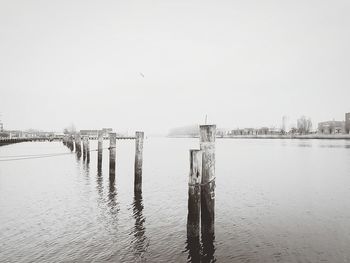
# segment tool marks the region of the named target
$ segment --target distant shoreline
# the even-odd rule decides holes
[[[307,135],[248,135],[228,136],[218,136],[215,138],[220,139],[328,139],[345,140],[349,140],[350,138],[350,134],[340,134],[336,135],[332,134],[333,135],[317,134],[311,134]],[[166,136],[169,138],[199,138],[199,136]]]

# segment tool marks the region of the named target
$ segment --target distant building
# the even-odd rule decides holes
[[[246,128],[240,129],[238,128],[230,131],[227,135],[231,136],[235,136],[258,135],[279,135],[282,133],[280,129],[264,127],[256,129],[257,128]]]
[[[97,137],[98,135],[99,130],[80,130],[80,135],[83,136]],[[103,128],[102,131],[104,137],[108,137],[109,135],[109,133],[113,132],[113,129],[111,128]]]
[[[23,134],[23,132],[19,130],[6,130],[6,132],[9,136],[7,137],[12,138],[19,138],[24,137]]]
[[[53,132],[40,131],[32,129],[28,129],[30,130],[23,131],[21,132],[21,136],[19,137],[33,138],[44,137],[48,138],[50,137],[54,137],[55,133]]]
[[[109,133],[113,132],[113,129],[111,128],[103,128],[102,130],[103,136],[109,136]]]
[[[82,136],[86,136],[97,137],[98,135],[98,130],[80,130],[80,135]]]
[[[346,134],[350,134],[350,112],[348,113],[346,113],[345,116],[345,132]]]
[[[336,121],[332,120],[334,121],[327,121],[318,123],[318,133],[323,134],[340,134],[345,133],[345,122],[343,121]]]

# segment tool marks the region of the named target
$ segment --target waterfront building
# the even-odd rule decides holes
[[[349,113],[345,113],[345,132],[346,134],[350,134],[350,111]]]
[[[323,134],[340,134],[345,133],[345,122],[343,121],[338,121],[332,120],[334,121],[327,121],[318,123],[318,133]]]
[[[82,136],[97,137],[98,135],[98,130],[80,130],[80,135]]]
[[[227,134],[230,136],[236,136],[259,135],[281,135],[281,130],[276,128],[273,128],[263,127],[261,128],[247,128],[239,129],[239,128],[232,130]]]
[[[80,135],[82,136],[97,137],[98,135],[99,130],[80,130]],[[112,128],[103,128],[102,131],[104,137],[108,137],[109,135],[113,130]]]

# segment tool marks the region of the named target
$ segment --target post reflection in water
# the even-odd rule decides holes
[[[214,256],[215,250],[214,241],[215,243],[215,237],[214,233],[210,232],[203,232],[202,230],[202,262],[215,262],[216,260]]]
[[[110,169],[109,176],[109,192],[108,197],[109,203],[109,207],[112,209],[116,208],[117,203],[116,202],[116,197],[117,193],[115,185],[115,171],[111,171]]]
[[[83,163],[83,169],[85,177],[87,181],[88,182],[89,182],[90,168],[89,163]]]
[[[199,236],[194,236],[188,233],[187,234],[187,238],[185,250],[188,251],[188,262],[200,262],[200,258],[201,248]]]
[[[82,160],[81,159],[81,154],[82,156],[81,151],[76,151],[76,156],[78,161]]]
[[[144,227],[145,220],[145,216],[144,218],[142,210],[143,212],[144,205],[143,207],[142,192],[140,191],[135,191],[134,194],[134,200],[132,205],[133,211],[133,216],[135,220],[135,222],[134,226],[130,235],[133,235],[132,246],[133,244],[133,252],[135,256],[136,257],[141,260],[144,256],[145,252],[146,252],[149,245],[149,241],[146,235],[145,234],[145,225]]]
[[[113,172],[113,174],[110,173],[109,181],[109,185],[108,198],[107,205],[109,209],[109,214],[111,218],[111,225],[117,226],[118,216],[119,209],[119,205],[117,199],[117,189],[115,185],[115,179],[114,181],[115,176]]]
[[[201,222],[201,243],[200,241],[200,237],[197,231],[193,231],[194,227],[193,222],[197,221],[196,217],[198,217],[196,211],[191,210],[196,207],[191,205],[190,198],[191,198],[189,195],[189,202],[187,222],[187,237],[185,249],[188,253],[188,262],[215,262],[216,260],[214,255],[215,253],[215,235],[213,229],[213,225],[211,224],[206,226],[204,221]],[[212,231],[208,231],[209,228]]]
[[[96,177],[97,183],[97,189],[98,193],[101,198],[103,197],[103,182],[102,171],[101,167],[98,167],[97,172],[97,179]]]

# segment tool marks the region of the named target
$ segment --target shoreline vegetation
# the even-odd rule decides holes
[[[223,136],[216,136],[217,139],[337,139],[346,140],[350,139],[350,134],[308,134],[306,135],[245,135]],[[165,137],[172,138],[199,138],[199,136],[187,135],[189,136],[183,135],[169,135]]]

